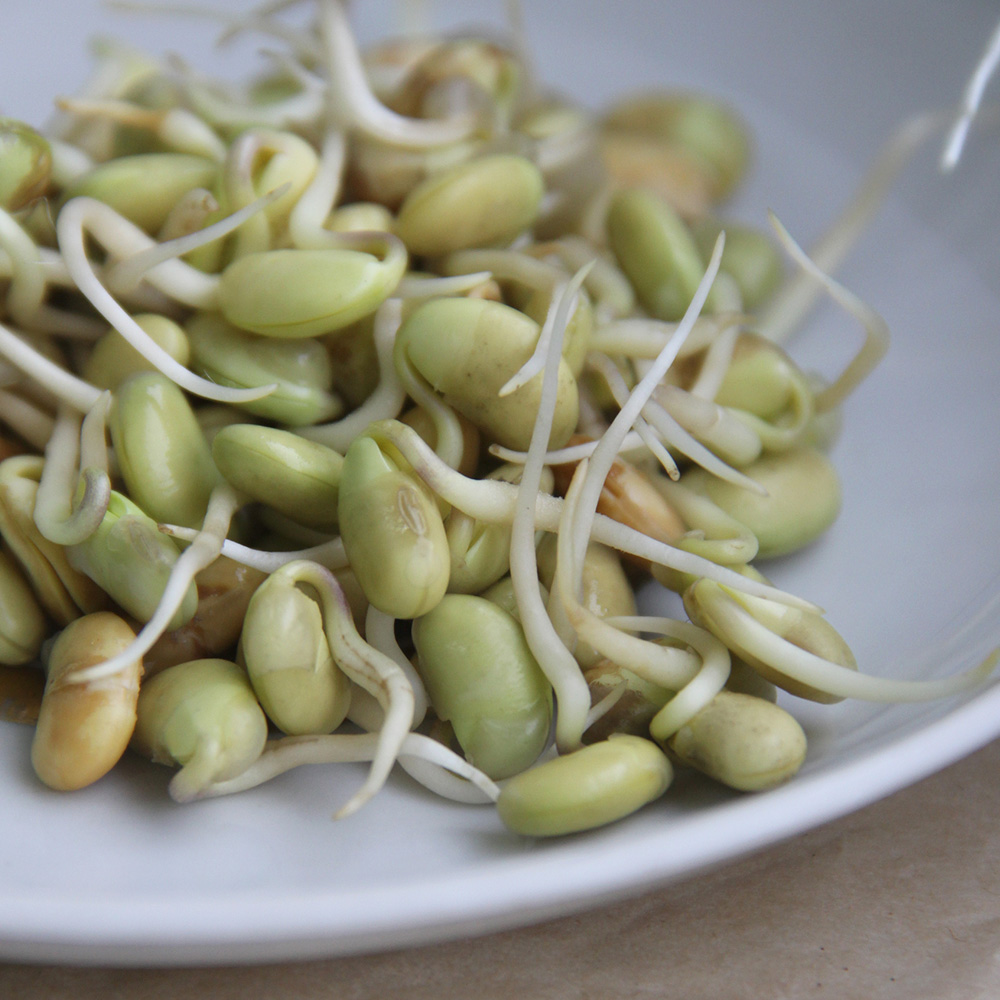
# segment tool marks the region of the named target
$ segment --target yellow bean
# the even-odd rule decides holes
[[[124,753],[134,730],[140,677],[142,672],[141,660],[137,660],[112,677],[93,682],[75,683],[74,674],[105,661],[123,651],[136,636],[124,620],[109,612],[97,612],[77,619],[60,634],[53,646],[47,664],[47,679],[31,751],[32,764],[37,775],[49,787],[58,790],[75,790],[91,784],[110,771]]]

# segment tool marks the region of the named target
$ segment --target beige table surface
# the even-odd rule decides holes
[[[522,997],[534,1000],[614,1000],[618,998],[682,998],[686,1000],[778,1000],[819,997],[858,1000],[996,1000],[1000,992],[1000,740],[941,773],[853,815],[705,875],[634,900],[536,926],[475,939],[377,955],[256,967],[136,970],[0,965],[0,998],[14,1000],[319,1000],[323,998],[414,998],[418,1000],[495,1000]]]

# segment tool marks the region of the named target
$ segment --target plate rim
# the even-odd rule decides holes
[[[771,791],[732,798],[681,819],[667,831],[633,833],[628,854],[593,847],[586,835],[549,843],[553,848],[478,862],[459,876],[423,876],[400,887],[381,885],[340,891],[292,892],[277,900],[272,892],[183,894],[185,916],[167,895],[153,902],[117,895],[68,901],[49,892],[8,896],[0,913],[0,960],[64,964],[134,966],[175,966],[334,958],[474,937],[536,923],[651,892],[776,845],[867,806],[936,773],[1000,737],[1000,683],[999,679],[941,716],[851,760],[821,768]],[[583,885],[568,876],[580,856],[593,863],[595,852],[607,867],[590,871]],[[714,826],[741,823],[741,840],[711,838]],[[428,909],[426,892],[433,884],[435,903]],[[346,902],[354,904],[349,916],[342,916]],[[662,847],[675,849],[665,860]],[[930,743],[938,752],[921,752]],[[543,869],[546,879],[531,879]],[[487,904],[479,893],[490,890]]]

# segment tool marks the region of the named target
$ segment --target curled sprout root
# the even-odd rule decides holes
[[[46,538],[61,545],[74,545],[86,539],[96,531],[107,509],[111,493],[111,483],[108,473],[106,452],[103,447],[104,422],[111,399],[110,393],[104,393],[87,415],[89,433],[85,435],[80,416],[68,407],[61,407],[45,450],[45,461],[36,499],[34,513],[35,524]],[[78,471],[77,460],[83,450],[78,444],[84,436],[92,441],[97,437],[98,448],[93,456],[82,457]],[[95,452],[93,442],[87,451]]]
[[[344,818],[362,807],[383,785],[413,724],[415,705],[414,691],[405,673],[395,661],[366,642],[357,630],[344,592],[331,572],[318,564],[305,561],[288,563],[276,572],[297,583],[309,585],[315,593],[322,611],[324,627],[334,659],[351,680],[375,697],[384,712],[383,726],[378,736],[370,770],[365,783],[337,813],[337,818]]]

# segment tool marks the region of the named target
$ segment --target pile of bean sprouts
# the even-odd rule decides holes
[[[890,338],[882,317],[832,276],[914,149],[955,122],[954,114],[925,115],[901,127],[832,228],[807,255],[775,216],[757,230],[725,216],[753,149],[742,121],[714,98],[677,91],[631,95],[600,113],[574,104],[541,82],[513,16],[512,38],[426,34],[359,47],[343,0],[271,0],[238,16],[205,11],[225,40],[252,34],[267,44],[262,72],[238,85],[108,42],[91,82],[43,127],[0,119],[0,657],[5,718],[35,724],[31,762],[46,785],[65,791],[98,781],[129,748],[176,768],[169,792],[179,802],[240,792],[301,764],[370,761],[367,777],[337,813],[347,817],[380,789],[396,764],[437,794],[466,803],[495,803],[510,829],[535,836],[566,833],[619,819],[667,791],[675,767],[692,767],[738,790],[766,789],[791,777],[806,758],[805,736],[782,701],[915,700],[955,695],[983,681],[994,658],[946,680],[887,680],[860,671],[846,641],[810,600],[776,589],[760,569],[767,559],[813,544],[839,511],[838,477],[828,457],[842,405],[884,355]],[[863,332],[861,349],[832,381],[799,369],[785,347],[824,294]],[[970,87],[943,161],[954,166],[1000,48],[994,40]],[[673,590],[683,617],[638,615],[633,592],[642,585]]]

